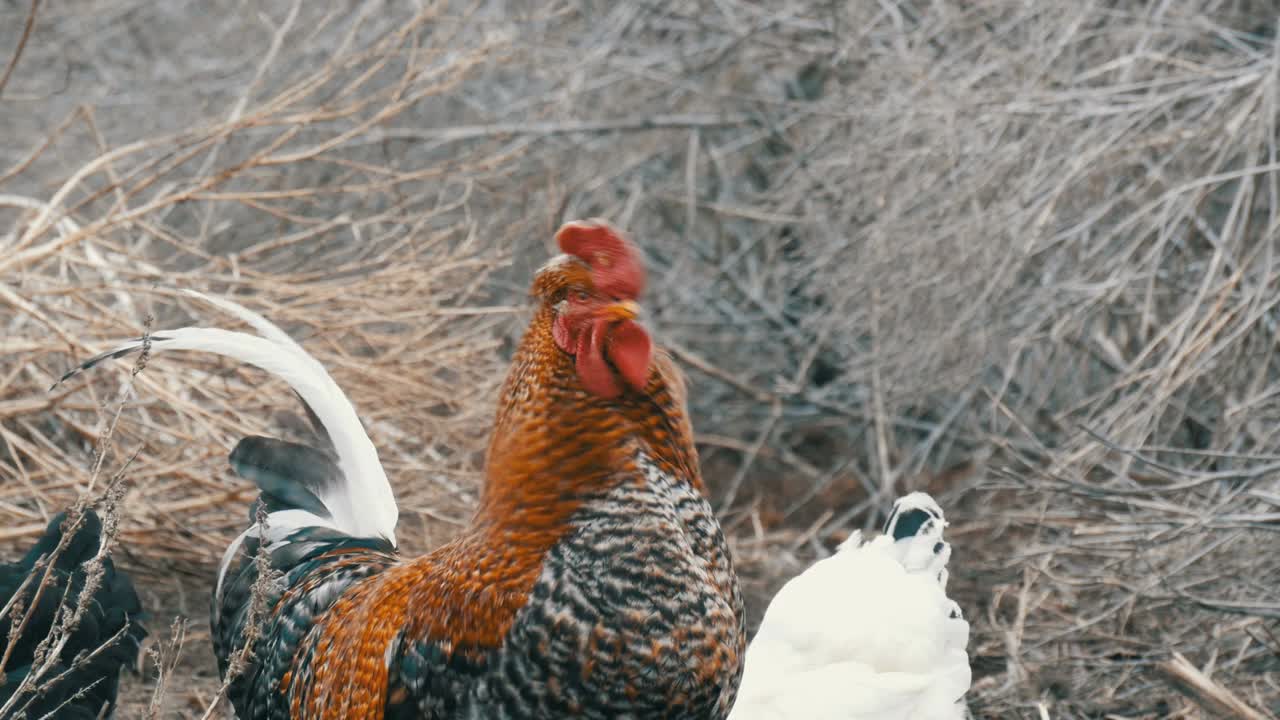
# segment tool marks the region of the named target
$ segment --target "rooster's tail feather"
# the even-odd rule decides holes
[[[343,481],[342,473],[334,458],[322,451],[307,445],[267,437],[251,436],[241,440],[229,456],[230,463],[237,474],[254,482],[260,489],[259,503],[254,505],[250,514],[251,521],[255,518],[259,504],[264,506],[269,514],[291,509],[303,510],[326,520],[333,521],[332,513],[321,498],[333,496]]]
[[[230,301],[189,293],[225,310],[254,328],[258,335],[212,328],[183,327],[129,342],[89,360],[65,376],[62,381],[109,358],[118,358],[140,350],[195,350],[217,354],[258,367],[286,381],[299,396],[325,449],[264,437],[243,438],[230,455],[230,464],[239,475],[254,482],[260,491],[247,527],[223,554],[214,591],[211,624],[214,648],[223,677],[240,657],[251,660],[231,681],[229,693],[240,717],[276,717],[288,714],[279,686],[280,671],[289,664],[308,630],[350,585],[397,562],[394,533],[399,511],[374,447],[347,397],[320,363],[272,322]]]
[[[300,446],[251,437],[247,448],[236,448],[243,462],[232,461],[239,471],[262,486],[268,508],[303,509],[316,517],[320,526],[332,527],[355,537],[380,537],[394,544],[398,511],[394,497],[374,447],[348,399],[321,364],[276,325],[260,315],[228,300],[187,292],[234,315],[257,330],[262,336],[213,328],[188,327],[136,339],[93,357],[63,376],[58,384],[108,359],[119,358],[149,347],[150,351],[193,350],[213,353],[251,364],[284,379],[301,398],[314,425],[332,447],[335,459],[323,464],[316,462],[322,451],[298,451]],[[303,519],[293,513],[270,520],[273,525],[289,525]],[[284,460],[299,459],[302,465],[285,467]],[[286,489],[292,481],[303,486],[298,489]]]

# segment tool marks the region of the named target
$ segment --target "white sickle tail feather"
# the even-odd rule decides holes
[[[148,338],[132,340],[88,360],[59,379],[59,384],[106,359],[121,357],[140,350],[149,342],[151,351],[193,350],[213,353],[256,366],[284,380],[300,396],[313,420],[318,421],[334,450],[337,472],[324,471],[317,457],[324,453],[308,448],[314,456],[298,450],[293,444],[261,438],[246,438],[231,458],[236,471],[261,485],[269,512],[268,525],[279,529],[312,525],[332,528],[354,537],[382,537],[394,545],[398,511],[391,488],[374,447],[347,397],[320,363],[276,325],[260,315],[232,301],[189,290],[185,292],[229,312],[256,329],[262,336],[214,328],[189,327],[152,334]],[[272,471],[294,460],[302,462],[287,475]]]
[[[822,720],[863,720],[910,717],[920,720],[956,720],[967,717],[962,700],[970,685],[971,675],[966,649],[969,630],[958,605],[946,596],[947,566],[952,550],[942,537],[947,522],[939,505],[928,495],[917,491],[896,501],[882,535],[866,543],[856,531],[832,556],[819,561],[784,586],[770,604],[758,632],[748,647],[744,674],[730,720],[767,720],[800,717]]]

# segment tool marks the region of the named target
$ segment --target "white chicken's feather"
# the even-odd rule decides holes
[[[885,532],[893,533],[895,519],[914,509],[933,515],[915,534],[895,542],[890,533],[864,543],[857,532],[833,556],[819,561],[785,585],[770,603],[759,630],[748,648],[744,674],[730,720],[758,720],[799,717],[838,720],[911,717],[921,720],[949,720],[966,717],[960,700],[969,687],[971,676],[967,653],[969,626],[945,591],[949,546],[941,539],[945,522],[940,508],[924,493],[914,493],[899,500]]]
[[[398,512],[393,493],[375,447],[365,431],[349,399],[320,363],[281,329],[262,316],[229,300],[186,291],[236,316],[259,331],[264,337],[215,328],[190,327],[154,333],[149,339],[151,351],[195,350],[213,353],[255,366],[283,379],[315,413],[333,445],[343,480],[318,498],[332,515],[332,521],[298,510],[271,513],[267,523],[273,528],[295,528],[311,525],[333,527],[355,537],[383,537],[394,545]],[[86,362],[81,368],[90,367],[105,357],[116,357],[141,349],[145,341],[139,339],[124,343]],[[255,533],[252,526],[240,538]]]

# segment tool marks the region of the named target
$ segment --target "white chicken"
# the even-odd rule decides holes
[[[743,678],[730,720],[771,720],[794,717],[815,720],[860,720],[906,718],[914,720],[957,720],[968,716],[961,698],[970,687],[971,673],[966,648],[970,629],[957,604],[945,595],[951,546],[942,539],[946,522],[941,508],[927,493],[916,492],[896,500],[882,535],[866,543],[857,531],[832,554],[787,583],[771,601],[758,632],[748,647]]]

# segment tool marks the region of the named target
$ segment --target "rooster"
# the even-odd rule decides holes
[[[227,300],[210,300],[255,327],[261,337],[215,329],[185,328],[134,341],[86,362],[83,367],[142,348],[203,350],[254,364],[285,379],[300,396],[329,447],[318,448],[264,437],[244,438],[231,453],[232,468],[261,488],[257,520],[229,547],[219,570],[212,608],[212,636],[232,704],[241,718],[357,717],[366,718],[724,718],[733,704],[745,650],[745,622],[741,595],[723,533],[706,498],[686,409],[684,380],[671,358],[656,347],[637,314],[646,274],[638,251],[622,234],[603,222],[575,222],[557,231],[560,254],[535,273],[531,293],[537,306],[502,386],[487,454],[483,490],[473,522],[457,539],[418,558],[400,555],[394,534],[398,511],[377,454],[346,397],[317,361],[271,322]]]
[[[942,510],[929,495],[918,491],[897,499],[882,535],[866,543],[857,531],[832,556],[819,561],[784,586],[772,600],[746,654],[745,669],[731,720],[778,720],[791,717],[815,720],[872,720],[902,718],[925,720],[959,720],[967,715],[961,700],[970,685],[971,675],[966,648],[970,629],[958,606],[945,593],[951,549],[941,536],[946,523]]]
[[[68,518],[65,512],[54,517],[37,543],[16,563],[0,564],[0,704],[0,717],[92,719],[110,715],[115,706],[121,667],[135,666],[146,631],[139,621],[143,611],[129,576],[116,570],[109,557],[99,557],[102,540],[102,520],[88,508],[67,528]]]

